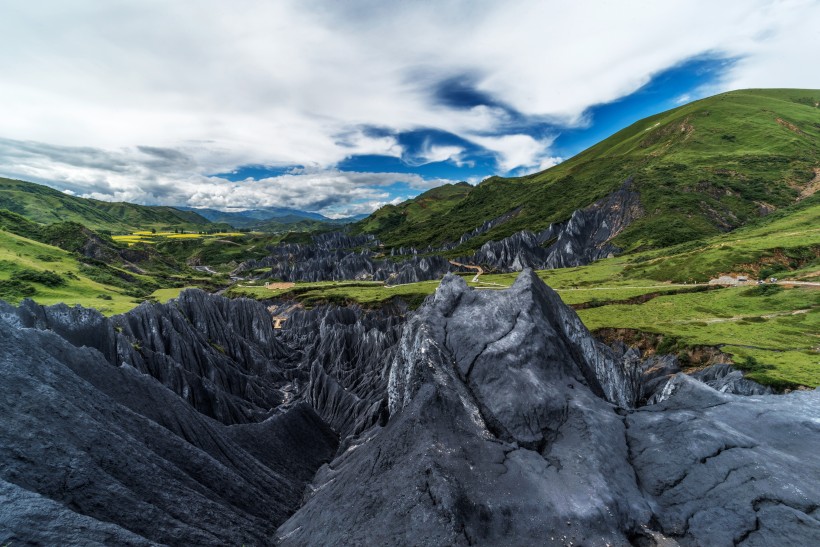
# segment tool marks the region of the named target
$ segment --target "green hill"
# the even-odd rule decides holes
[[[18,214],[32,221],[43,224],[51,224],[57,222],[76,222],[96,230],[107,230],[115,232],[126,232],[135,230],[179,228],[189,230],[209,229],[214,227],[211,222],[193,211],[184,211],[164,206],[146,206],[120,202],[108,202],[71,196],[42,185],[22,181],[0,178],[0,209],[5,209]]]
[[[365,233],[373,233],[378,234],[380,238],[386,241],[397,242],[408,240],[412,241],[416,238],[419,231],[426,224],[437,219],[446,218],[447,213],[464,200],[474,188],[465,182],[455,184],[448,184],[429,190],[414,198],[397,205],[386,205],[355,225],[354,230]]]
[[[816,90],[739,90],[700,100],[639,121],[572,158],[548,170],[521,178],[489,178],[458,199],[448,194],[440,205],[427,204],[428,210],[439,209],[447,214],[415,215],[416,202],[433,191],[395,207],[384,207],[354,227],[356,231],[375,234],[389,246],[411,245],[420,247],[458,240],[461,234],[520,206],[521,210],[514,219],[469,242],[462,251],[525,229],[536,230],[569,217],[574,210],[590,204],[617,189],[629,177],[640,194],[645,215],[617,238],[616,243],[628,250],[667,246],[732,230],[772,210],[791,204],[820,188],[820,91]]]

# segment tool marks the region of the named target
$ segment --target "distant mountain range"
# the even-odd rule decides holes
[[[275,232],[295,230],[299,231],[318,229],[328,225],[339,225],[358,221],[368,215],[361,215],[339,219],[331,219],[317,213],[282,207],[271,207],[241,211],[223,211],[190,207],[150,206],[121,202],[109,202],[72,196],[46,186],[24,181],[0,178],[0,210],[7,210],[31,221],[46,225],[59,222],[75,222],[96,230],[104,230],[117,233],[151,229],[164,230],[182,229],[189,231],[216,230],[233,228]]]
[[[50,224],[58,222],[76,222],[93,229],[120,232],[151,229],[173,229],[200,230],[212,224],[209,220],[193,211],[186,211],[166,206],[147,206],[121,202],[108,202],[72,196],[46,186],[23,181],[0,178],[0,209],[5,209],[40,224]]]
[[[237,211],[223,211],[214,209],[179,206],[177,209],[196,213],[212,222],[229,224],[237,228],[249,228],[273,224],[284,225],[301,223],[305,221],[312,221],[320,223],[343,224],[357,221],[367,217],[367,214],[337,219],[332,219],[318,213],[283,207],[269,207]]]

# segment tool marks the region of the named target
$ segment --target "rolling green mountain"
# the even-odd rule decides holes
[[[762,215],[813,194],[820,186],[820,90],[741,90],[717,95],[641,120],[557,166],[519,179],[492,177],[471,190],[465,188],[459,193],[437,188],[396,207],[386,206],[353,227],[356,232],[376,234],[387,246],[411,245],[421,247],[455,241],[463,234],[490,220],[520,207],[520,212],[511,220],[468,242],[459,252],[474,248],[491,239],[500,239],[523,229],[540,230],[555,221],[567,220],[575,209],[582,208],[613,192],[629,179],[633,179],[633,188],[639,192],[644,214],[614,241],[624,249],[657,248],[715,235],[738,227]]]
[[[66,221],[79,223],[93,229],[120,232],[155,229],[178,228],[190,230],[198,230],[214,227],[209,220],[192,211],[184,211],[165,206],[146,206],[120,202],[114,203],[71,196],[45,186],[22,181],[0,178],[0,209],[5,209],[38,223],[47,224]]]
[[[324,222],[331,223],[335,221],[320,214],[283,207],[269,207],[257,209],[238,211],[222,211],[213,209],[188,207],[176,207],[184,211],[190,211],[198,214],[212,222],[228,224],[236,228],[254,228],[259,224],[272,221],[281,225],[292,224],[307,220],[319,223]]]

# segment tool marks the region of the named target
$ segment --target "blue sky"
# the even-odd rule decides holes
[[[593,0],[571,3],[560,0],[462,0],[416,1],[245,0],[241,10],[220,0],[180,0],[170,3],[123,0],[114,4],[90,0],[7,1],[0,16],[0,176],[40,182],[71,194],[104,200],[214,208],[229,210],[280,205],[335,216],[365,213],[445,183],[466,180],[474,184],[491,175],[517,176],[548,168],[641,118],[716,92],[753,87],[820,88],[820,55],[817,45],[820,5],[816,0],[668,0],[664,2]]]

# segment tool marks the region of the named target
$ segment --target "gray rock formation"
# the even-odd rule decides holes
[[[343,439],[387,419],[385,394],[389,369],[404,323],[402,308],[386,308],[376,311],[365,312],[361,309],[324,306],[309,310],[298,309],[291,313],[279,338],[283,343],[297,351],[301,369],[308,371],[304,397],[332,429]],[[271,310],[275,316],[291,306],[284,305]]]
[[[317,474],[305,505],[278,530],[277,541],[284,545],[410,544],[419,545],[530,545],[534,544],[657,545],[814,544],[820,537],[820,463],[810,455],[820,447],[816,429],[820,412],[820,392],[758,398],[725,395],[683,375],[676,375],[661,404],[630,410],[610,402],[618,397],[622,403],[638,396],[624,366],[635,359],[614,360],[573,324],[572,316],[534,276],[527,271],[509,291],[477,293],[455,278],[447,277],[435,295],[407,324],[389,373],[389,421],[349,440],[347,449]],[[785,423],[792,424],[799,435],[790,435]],[[613,382],[619,389],[596,388]],[[608,363],[603,367],[591,364],[598,359]]]
[[[742,371],[737,370],[728,364],[715,364],[692,374],[692,377],[705,383],[721,393],[728,393],[740,395],[764,395],[772,393],[772,389],[767,386],[763,386],[751,380],[744,378]]]
[[[653,502],[653,526],[686,545],[815,545],[820,543],[820,460],[816,457],[820,446],[820,394],[817,390],[778,396],[756,396],[746,397],[723,394],[680,373],[665,388],[665,400],[628,415],[626,419],[630,458],[645,496]]]
[[[585,208],[574,211],[569,220],[563,223],[552,224],[545,230],[537,234],[529,231],[522,231],[502,240],[486,242],[472,257],[466,257],[459,261],[483,265],[496,271],[520,271],[525,268],[546,269],[580,266],[606,257],[619,251],[610,241],[642,214],[638,193],[632,189],[631,178],[617,191]]]
[[[20,327],[0,317],[0,464],[0,542],[4,545],[31,544],[60,545],[144,545],[163,544],[186,545],[266,544],[275,528],[298,506],[306,480],[335,452],[337,438],[306,403],[296,404],[259,423],[230,427],[204,416],[154,379],[129,366],[113,367],[97,349],[74,346],[55,332]]]
[[[95,310],[60,305],[46,308],[25,300],[16,310],[0,302],[0,313],[21,326],[55,332],[74,345],[95,348],[114,366],[126,365],[151,376],[182,397],[200,412],[225,424],[243,423],[265,419],[283,400],[284,394],[279,388],[287,383],[291,352],[274,339],[270,316],[261,304],[247,299],[230,300],[212,297],[201,291],[185,291],[174,303],[165,305],[145,303],[127,314],[108,319]],[[277,360],[279,367],[269,367],[271,360]]]
[[[675,358],[661,357],[642,362],[636,351],[597,343],[569,308],[529,270],[509,290],[475,291],[451,274],[416,313],[399,307],[374,311],[326,306],[307,310],[291,303],[271,307],[189,291],[167,305],[147,305],[110,319],[80,308],[0,305],[0,544],[226,545],[465,545],[815,545],[820,541],[820,391],[775,395],[733,395],[749,387],[724,368],[704,370],[700,381],[676,372]],[[287,317],[280,331],[270,327],[270,314]],[[654,404],[635,407],[648,396]]]
[[[441,248],[441,250],[451,250],[469,241],[474,238],[484,234],[516,217],[520,212],[523,207],[518,207],[498,217],[486,221],[480,226],[462,235],[457,242],[446,243]]]
[[[463,235],[458,241],[427,249],[405,248],[391,249],[388,254],[393,257],[410,257],[403,261],[379,259],[379,242],[371,236],[350,236],[337,232],[315,236],[313,245],[288,244],[271,247],[271,255],[263,259],[244,262],[234,271],[234,275],[262,268],[271,268],[263,277],[288,281],[374,280],[397,284],[439,279],[449,272],[458,270],[437,254],[448,251],[511,220],[521,211],[517,208],[491,220]],[[526,268],[543,269],[584,265],[619,251],[610,241],[642,214],[639,198],[629,179],[619,190],[583,209],[576,210],[567,221],[553,224],[538,234],[528,231],[521,231],[501,240],[487,242],[474,255],[458,258],[459,263],[479,264],[491,270],[505,272],[520,271]]]

